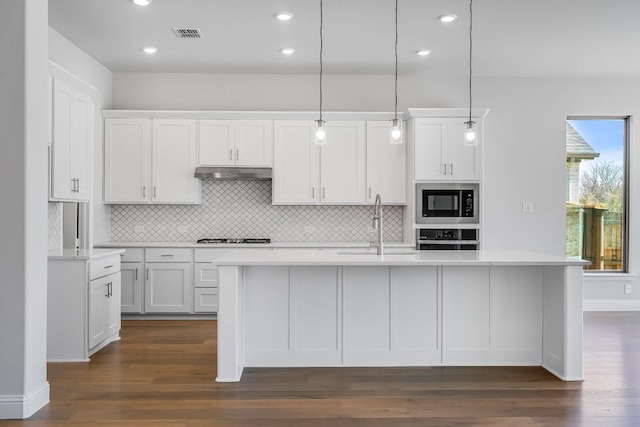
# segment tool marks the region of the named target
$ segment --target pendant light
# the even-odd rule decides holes
[[[320,61],[319,84],[319,120],[316,120],[315,143],[318,145],[322,145],[326,144],[327,140],[326,129],[325,131],[324,125],[325,123],[322,116],[322,89],[323,67],[323,0],[320,0]]]
[[[390,139],[391,144],[402,144],[402,122],[398,118],[397,110],[398,98],[398,0],[395,0],[395,97],[394,118],[392,121],[392,126],[391,130]]]
[[[476,131],[475,127],[476,123],[472,119],[472,57],[473,43],[472,39],[473,19],[472,4],[473,0],[469,0],[469,14],[470,18],[469,25],[469,118],[467,122],[465,122],[466,127],[465,132],[465,145],[470,146],[476,146],[478,142],[477,141]]]

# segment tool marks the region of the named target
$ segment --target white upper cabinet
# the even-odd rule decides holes
[[[320,192],[319,188],[320,178],[319,164],[320,154],[320,147],[314,143],[315,122],[310,120],[305,121],[295,120],[288,121],[274,121],[274,135],[273,196],[273,204],[316,204],[319,200]]]
[[[105,152],[104,195],[105,203],[124,203],[195,204],[200,202],[200,181],[193,176],[196,165],[196,120],[141,119],[133,118],[106,118],[105,123]]]
[[[273,121],[269,120],[199,120],[198,156],[199,156],[198,164],[202,166],[224,166],[271,167],[273,163]]]
[[[441,180],[474,181],[480,180],[482,176],[482,119],[476,119],[478,146],[468,146],[464,145],[465,118],[415,118],[414,123],[415,159],[415,180]]]
[[[51,80],[53,95],[52,104],[52,130],[53,138],[51,146],[50,173],[50,201],[88,201],[91,193],[91,157],[93,106],[90,96],[75,88],[62,82],[60,79],[55,78]]]
[[[357,204],[365,202],[366,171],[366,152],[365,121],[332,121],[326,123],[327,143],[321,146],[320,150],[321,164],[321,202],[331,204]]]
[[[367,157],[366,163],[367,191],[367,203],[374,203],[376,194],[380,194],[383,204],[406,204],[406,139],[404,144],[390,144],[391,121],[367,121]]]
[[[151,119],[116,119],[106,118],[105,122],[104,177],[104,203],[146,203],[150,201],[151,176],[150,164],[151,152]]]
[[[153,119],[152,162],[152,175],[153,187],[151,200],[156,203],[197,203],[200,195],[199,180],[193,176],[196,165],[196,120],[187,120]]]
[[[320,146],[314,143],[315,121],[275,121],[273,199],[273,204],[359,204],[365,202],[366,156],[365,125],[363,121],[334,121],[326,124],[327,144]]]

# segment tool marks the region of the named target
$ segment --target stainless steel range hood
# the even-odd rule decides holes
[[[202,179],[217,180],[272,180],[272,168],[252,168],[230,167],[197,167],[195,170],[194,177]]]

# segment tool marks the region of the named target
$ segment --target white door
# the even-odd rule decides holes
[[[241,166],[259,166],[270,167],[273,163],[273,121],[269,120],[241,120],[236,122],[235,149],[235,155],[236,165]]]
[[[74,200],[89,200],[91,192],[91,179],[90,175],[91,167],[91,145],[93,141],[92,128],[93,109],[90,97],[75,90],[75,95],[72,99],[71,108],[70,141],[70,175],[75,181]]]
[[[105,122],[104,173],[104,203],[145,203],[150,201],[151,189],[150,185],[151,141],[151,119],[116,119],[106,118]]]
[[[199,194],[199,180],[193,176],[196,165],[196,120],[165,120],[155,119],[153,123],[152,166],[152,202],[157,203],[197,203]]]
[[[314,143],[315,121],[309,120],[305,121],[274,121],[274,156],[273,179],[273,204],[300,204],[305,205],[318,203],[320,199],[319,178],[319,146]]]
[[[477,180],[481,178],[481,160],[479,156],[482,150],[480,144],[482,144],[482,121],[476,119],[477,146],[469,146],[465,145],[465,141],[464,134],[467,126],[464,122],[468,121],[468,119],[457,118],[447,119],[448,123],[446,139],[448,151],[449,165],[449,178],[457,180]]]
[[[367,203],[374,203],[376,194],[380,194],[383,204],[406,204],[406,149],[407,143],[399,144],[390,144],[391,121],[368,121],[366,134],[367,148]]]
[[[105,299],[107,298],[108,290],[107,284],[109,280],[105,278],[101,278],[89,282],[89,326],[88,331],[89,337],[89,348],[92,348],[104,340],[107,336],[105,325],[105,318],[107,317]]]
[[[146,263],[146,270],[145,293],[145,312],[176,313],[189,313],[191,309],[191,263]]]
[[[120,285],[121,302],[120,306],[123,313],[142,313],[142,278],[143,276],[142,263],[138,262],[123,262],[121,265],[121,287]]]
[[[226,166],[234,164],[235,152],[235,122],[231,120],[198,120],[199,129],[198,148],[198,164],[209,166]]]
[[[321,146],[321,202],[332,204],[356,204],[365,202],[366,170],[366,154],[365,121],[337,121],[326,123],[327,143]]]
[[[108,296],[105,301],[105,324],[106,338],[116,333],[120,330],[121,318],[121,310],[120,306],[121,298],[121,278],[119,273],[109,276],[109,281]]]
[[[414,132],[415,150],[414,154],[415,168],[415,180],[439,180],[448,179],[448,160],[444,151],[445,146],[444,144],[447,124],[446,119],[426,119],[422,118],[414,120]]]

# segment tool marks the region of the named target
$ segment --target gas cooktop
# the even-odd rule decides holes
[[[265,244],[271,242],[270,238],[205,238],[197,240],[197,243],[202,244]]]

